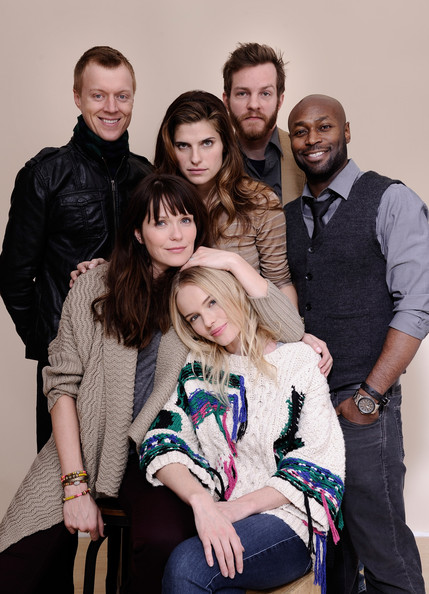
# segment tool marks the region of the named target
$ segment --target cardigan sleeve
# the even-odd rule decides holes
[[[339,510],[344,490],[345,462],[345,453],[343,437],[336,413],[330,400],[328,384],[317,366],[317,356],[306,346],[311,364],[302,367],[292,383],[292,405],[297,421],[297,426],[288,421],[283,431],[274,444],[278,468],[267,484],[277,489],[292,503],[287,508],[292,514],[295,507],[300,518],[307,514],[306,503],[308,503],[312,519],[318,529],[327,530],[329,526],[329,516],[334,520]]]
[[[268,292],[266,297],[260,298],[250,298],[252,305],[263,322],[277,334],[279,341],[284,343],[297,342],[301,340],[304,333],[304,325],[298,311],[285,294],[272,283],[268,280]]]
[[[93,344],[95,325],[91,308],[92,301],[104,291],[104,276],[107,265],[101,265],[94,270],[80,276],[68,294],[64,303],[57,336],[51,343],[48,350],[50,366],[43,368],[44,392],[48,399],[48,407],[50,411],[58,399],[64,394],[76,399]]]

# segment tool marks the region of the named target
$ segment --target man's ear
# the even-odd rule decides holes
[[[229,105],[227,93],[223,92],[222,97],[223,102],[226,108],[229,110]]]
[[[79,110],[80,108],[81,110],[81,101],[80,96],[76,90],[74,89],[73,88],[74,100],[74,101]]]
[[[350,123],[346,121],[344,129],[344,134],[346,142],[347,145],[350,142],[351,138]]]
[[[283,104],[284,100],[284,93],[281,93],[283,94],[279,97],[278,104],[278,109],[280,109]]]

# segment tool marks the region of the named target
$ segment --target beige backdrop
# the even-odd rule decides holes
[[[238,41],[258,41],[282,50],[288,62],[286,96],[279,123],[285,128],[289,110],[303,96],[312,92],[331,94],[342,101],[351,122],[352,138],[350,154],[364,170],[369,168],[403,180],[429,202],[426,185],[429,129],[429,91],[427,63],[429,53],[427,26],[429,18],[428,0],[326,0],[322,2],[291,0],[214,0],[167,0],[77,1],[70,3],[60,0],[0,0],[2,65],[1,113],[3,124],[1,165],[0,234],[2,238],[15,175],[24,162],[45,146],[62,145],[70,138],[77,114],[72,95],[72,69],[83,51],[94,45],[107,44],[120,49],[134,64],[138,85],[131,131],[131,149],[152,159],[156,132],[167,105],[181,92],[198,87],[221,95],[221,66]],[[0,374],[0,516],[35,455],[35,363],[24,360],[24,349],[4,308],[0,304]],[[426,340],[405,377],[404,427],[407,468],[406,500],[409,523],[415,532],[429,534],[429,513],[427,503],[429,483],[427,454],[429,450],[429,382],[428,378],[429,344]]]

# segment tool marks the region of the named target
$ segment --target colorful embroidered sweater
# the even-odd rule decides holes
[[[266,513],[275,515],[284,521],[308,544],[309,538],[309,518],[315,532],[324,537],[338,512],[344,490],[345,455],[342,433],[330,399],[328,386],[317,365],[319,358],[310,347],[302,343],[292,343],[280,346],[265,358],[278,369],[276,381],[260,375],[244,356],[230,355],[230,380],[228,386],[229,408],[221,403],[203,380],[201,365],[189,356],[180,374],[176,390],[150,427],[140,450],[140,463],[150,482],[155,485],[161,484],[154,476],[159,469],[170,463],[183,463],[217,499],[232,500],[265,486],[276,488],[291,502]]]

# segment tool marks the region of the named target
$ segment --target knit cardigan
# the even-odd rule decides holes
[[[106,269],[105,264],[79,277],[64,303],[58,335],[49,348],[50,367],[44,369],[45,390],[50,410],[61,395],[65,394],[75,398],[80,427],[81,444],[84,464],[89,476],[89,485],[94,497],[117,497],[128,459],[130,439],[140,445],[151,423],[162,408],[173,390],[188,352],[172,328],[163,336],[159,345],[153,392],[133,423],[132,418],[137,349],[126,347],[115,339],[106,337],[101,324],[94,321],[91,309],[91,302],[106,290],[104,279]],[[61,470],[54,440],[52,436],[36,458],[14,497],[0,525],[0,552],[27,535],[49,528],[63,520],[62,505],[63,492],[60,482]],[[279,290],[270,283],[267,297],[253,300],[253,304],[266,323],[273,328],[281,328],[282,341],[297,341],[303,336],[303,325],[296,310]]]
[[[155,485],[161,484],[155,475],[159,469],[171,463],[183,463],[218,500],[232,500],[266,486],[271,486],[283,494],[290,502],[269,512],[287,523],[307,545],[309,538],[309,525],[324,538],[339,510],[344,488],[345,462],[344,441],[336,413],[331,403],[328,385],[318,367],[318,357],[310,347],[301,343],[282,345],[265,357],[277,370],[277,379],[270,379],[263,375],[242,356],[233,355],[229,357],[230,377],[227,389],[230,407],[221,403],[203,379],[201,365],[189,355],[180,375],[177,387],[164,408],[153,423],[140,449],[140,462],[147,475],[147,479]]]

